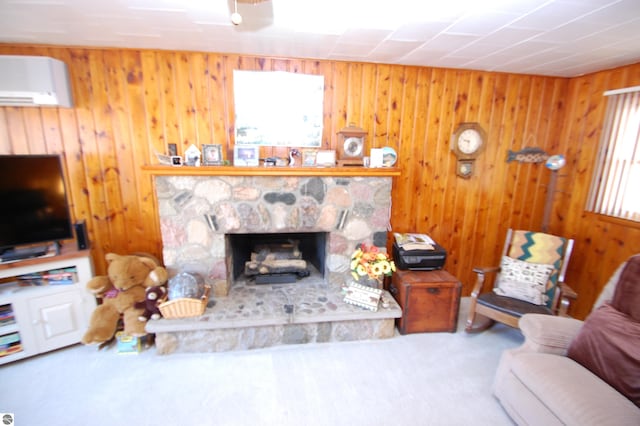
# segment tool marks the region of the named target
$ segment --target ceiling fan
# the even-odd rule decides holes
[[[268,26],[273,23],[273,10],[271,0],[228,0],[229,8],[231,13],[230,18],[231,22],[240,30],[257,30]]]

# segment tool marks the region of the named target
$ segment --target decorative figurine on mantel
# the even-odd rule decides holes
[[[296,166],[296,162],[295,157],[300,157],[301,154],[299,150],[294,148],[289,151],[289,156],[290,160],[289,162],[289,166],[293,167]]]
[[[185,151],[185,165],[189,166],[193,166],[197,167],[200,166],[201,158],[201,153],[199,149],[193,144]]]

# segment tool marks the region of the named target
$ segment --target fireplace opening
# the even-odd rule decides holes
[[[311,281],[315,278],[324,281],[328,233],[324,232],[310,232],[306,233],[265,233],[243,234],[226,234],[228,253],[232,254],[230,264],[234,281],[242,279],[259,284],[291,283],[303,280]]]

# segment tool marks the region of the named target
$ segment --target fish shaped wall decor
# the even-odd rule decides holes
[[[549,154],[540,148],[532,147],[526,147],[519,151],[508,150],[508,153],[506,162],[508,163],[513,161],[517,161],[523,163],[538,163],[545,162],[549,158]]]

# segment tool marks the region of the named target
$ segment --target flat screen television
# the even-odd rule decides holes
[[[53,245],[58,249],[60,241],[73,238],[72,222],[67,197],[61,155],[0,155],[0,198],[2,206],[0,210],[0,260],[5,261],[25,257],[32,257],[45,254],[47,249]]]

